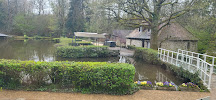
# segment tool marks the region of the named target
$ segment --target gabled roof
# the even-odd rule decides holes
[[[126,36],[130,34],[133,30],[113,30],[113,35],[116,36],[120,37],[121,38],[126,38]]]
[[[9,35],[7,35],[0,33],[0,37],[7,37]]]
[[[140,32],[139,29],[135,29],[134,31],[127,36],[126,37],[126,38],[133,39],[143,39],[150,40],[151,35],[151,31],[147,30],[149,29],[144,30],[144,32]]]
[[[198,40],[195,36],[182,26],[178,23],[174,21],[173,21],[170,23],[171,24],[165,27],[159,32],[158,37],[160,38],[157,38],[161,41],[165,39],[172,40],[192,40],[196,41]]]
[[[95,38],[104,38],[106,37],[102,34],[95,33],[85,32],[76,32],[74,33],[76,37],[82,37]]]
[[[158,36],[158,40],[161,41],[166,40],[164,39],[177,41],[180,40],[188,40],[197,41],[198,39],[191,33],[178,23],[174,21],[173,21],[169,23],[171,24],[165,27],[159,32]],[[148,29],[144,30],[145,31],[141,33],[140,34],[139,29],[135,29],[134,31],[127,36],[126,37],[130,39],[150,39],[151,37],[151,31],[148,31]]]

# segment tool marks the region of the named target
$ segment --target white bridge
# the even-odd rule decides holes
[[[178,49],[178,52],[173,51],[164,49],[163,48],[159,48],[158,50],[159,58],[163,61],[174,65],[178,67],[181,67],[186,70],[192,73],[194,73],[198,72],[199,76],[199,77],[203,82],[205,86],[209,89],[211,89],[211,83],[213,74],[214,75],[216,75],[216,68],[215,61],[216,57],[211,56],[194,52]]]

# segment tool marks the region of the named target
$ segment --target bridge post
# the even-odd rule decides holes
[[[200,66],[200,62],[199,53],[197,56],[197,72],[199,70]]]
[[[216,100],[216,94],[215,96],[216,92],[216,75],[213,74],[212,77],[211,88],[211,92],[210,90],[211,94],[211,100]]]
[[[169,49],[168,51],[167,58],[167,62],[169,62]]]
[[[171,64],[173,64],[173,52],[174,54],[173,50],[172,53]]]
[[[165,49],[164,52],[163,61],[165,61],[166,51]]]
[[[179,58],[178,60],[179,56],[179,48],[177,53],[176,60],[176,66],[180,67],[178,66],[178,62]]]

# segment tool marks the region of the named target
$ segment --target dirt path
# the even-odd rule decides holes
[[[20,91],[16,91],[4,90],[0,92],[0,100],[194,100],[205,97],[210,95],[210,93],[192,92],[169,91],[148,90],[141,90],[138,92],[132,95],[117,96],[100,94],[90,94],[72,93],[62,93],[44,92],[34,92]]]

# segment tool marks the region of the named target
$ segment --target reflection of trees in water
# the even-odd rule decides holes
[[[9,41],[11,42],[4,41],[0,43],[0,46],[1,58],[10,59],[28,60],[42,61],[53,60],[54,56],[54,50],[53,43],[49,41],[31,40],[25,42],[23,41]],[[4,46],[1,45],[5,44],[4,45]]]

